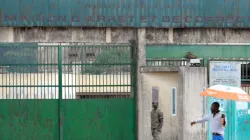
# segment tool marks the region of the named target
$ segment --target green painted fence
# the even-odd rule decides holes
[[[10,44],[2,43],[0,46],[0,100],[0,123],[2,127],[0,129],[0,139],[3,140],[46,140],[78,140],[82,139],[87,140],[136,140],[136,116],[135,112],[136,90],[136,47],[135,43],[122,45],[99,45],[85,46],[77,45],[73,46],[61,45],[40,45],[36,43],[30,44],[23,43],[19,44]]]

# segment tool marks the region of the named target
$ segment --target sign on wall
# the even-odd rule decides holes
[[[231,0],[201,0],[197,1],[175,0],[102,0],[51,0],[47,1],[43,0],[39,0],[34,2],[31,0],[2,0],[0,3],[0,26],[70,26],[93,27],[158,27],[167,28],[171,27],[175,28],[184,27],[250,27],[250,15],[248,11],[250,7],[248,0],[235,1]]]
[[[221,84],[222,85],[236,86],[239,87],[241,86],[241,64],[240,62],[232,61],[210,61],[210,77],[209,82],[210,80],[210,86]]]
[[[225,85],[241,87],[241,63],[236,61],[210,61],[210,70],[209,77],[210,75],[209,81],[210,86],[217,85]],[[227,103],[222,99],[218,99],[214,98],[214,101],[218,101],[220,103],[221,107],[220,106],[221,111],[224,111],[226,109]]]
[[[154,103],[158,103],[159,101],[159,88],[157,87],[152,87],[152,102]]]
[[[241,62],[233,61],[210,61],[210,86],[221,84],[221,85],[225,85],[241,87]],[[247,103],[243,102],[236,102],[236,108],[239,110],[243,110],[248,108]],[[216,101],[220,102],[222,111],[223,111],[225,106],[226,106],[224,100],[222,99],[219,100],[215,99],[213,100]]]

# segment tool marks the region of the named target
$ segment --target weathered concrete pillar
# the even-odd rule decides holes
[[[145,92],[147,90],[144,90],[143,83],[144,82],[142,73],[140,73],[140,67],[146,65],[146,29],[144,28],[140,28],[142,29],[138,29],[138,61],[137,59],[138,67],[137,71],[138,75],[138,82],[137,80],[138,86],[138,91],[137,95],[138,101],[138,140],[149,140],[153,138],[151,138],[150,123],[150,118],[151,104],[152,96],[151,98],[151,93]]]
[[[205,88],[207,84],[207,72],[206,68],[202,67],[181,67],[179,73],[179,77],[180,77],[179,81],[177,98],[178,100],[178,111],[177,109],[179,115],[178,120],[179,118],[179,124],[180,128],[179,133],[178,140],[206,140],[206,126],[201,124],[198,124],[192,127],[191,128],[190,122],[194,121],[195,119],[200,118],[203,116],[203,99],[200,95],[200,94],[203,90],[204,86]]]
[[[14,42],[14,31],[13,27],[0,27],[0,42]]]

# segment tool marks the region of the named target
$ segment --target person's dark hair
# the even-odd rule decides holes
[[[220,104],[218,102],[214,102],[213,104],[218,110],[220,106]]]

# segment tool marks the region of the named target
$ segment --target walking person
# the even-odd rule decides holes
[[[191,126],[195,125],[197,123],[203,123],[207,121],[209,121],[211,122],[210,127],[212,134],[212,140],[224,140],[224,131],[226,123],[226,118],[224,114],[219,110],[220,104],[218,102],[214,102],[211,106],[211,112],[212,113],[208,114],[201,119],[199,119],[195,121],[191,122]]]
[[[157,102],[153,102],[152,106],[153,108],[153,110],[151,112],[151,129],[153,140],[160,140],[160,134],[162,129],[163,123],[163,114],[158,108],[158,104]]]

